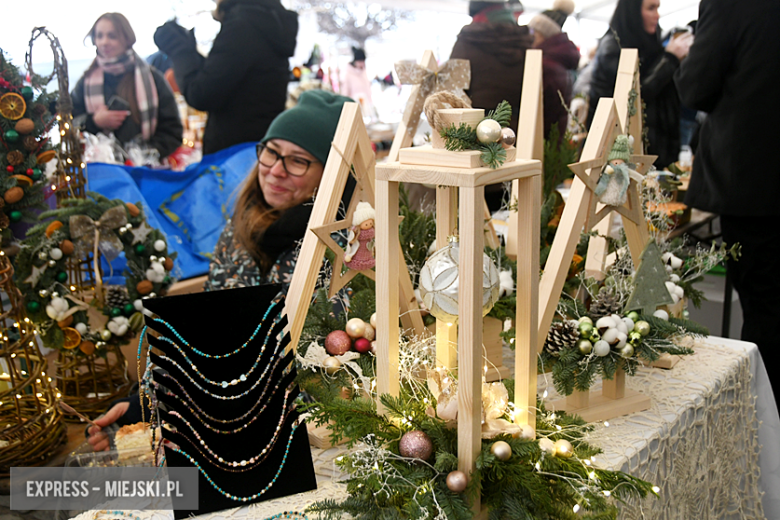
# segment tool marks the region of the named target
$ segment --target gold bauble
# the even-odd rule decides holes
[[[466,489],[468,482],[468,477],[464,472],[460,471],[452,471],[447,475],[446,480],[447,488],[456,493],[461,493]]]
[[[102,329],[100,332],[100,337],[105,341],[109,341],[107,340],[111,339],[112,335],[111,331],[107,329]]]
[[[363,337],[365,331],[366,323],[362,319],[358,318],[351,318],[347,323],[345,329],[346,332],[351,338],[355,339]]]
[[[491,446],[490,450],[493,455],[501,461],[505,461],[509,460],[512,456],[512,451],[511,447],[507,442],[503,441],[495,441]]]
[[[570,458],[574,453],[574,449],[571,443],[567,440],[564,439],[560,439],[554,442],[554,452],[555,456],[562,458]]]
[[[323,361],[323,366],[328,374],[331,375],[335,374],[341,367],[341,363],[336,357],[330,356]]]

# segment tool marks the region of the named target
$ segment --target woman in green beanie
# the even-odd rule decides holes
[[[214,290],[257,285],[263,283],[283,283],[286,289],[290,282],[297,257],[297,247],[306,230],[313,205],[312,200],[321,179],[343,104],[352,99],[321,90],[310,90],[302,94],[297,105],[275,117],[262,141],[257,146],[258,161],[249,174],[239,193],[232,220],[227,224],[216,246],[204,290]],[[350,183],[344,194],[344,205],[348,204],[354,184]]]

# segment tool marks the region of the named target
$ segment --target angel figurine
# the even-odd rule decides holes
[[[353,214],[352,226],[349,231],[348,238],[348,244],[344,256],[344,263],[348,268],[359,271],[373,268],[376,262],[374,254],[374,247],[375,231],[374,227],[375,215],[375,211],[371,204],[364,202],[359,202]]]
[[[602,204],[613,206],[623,205],[627,199],[627,192],[631,177],[638,182],[643,181],[643,176],[629,167],[631,141],[628,135],[618,135],[608,156],[608,162],[600,176],[594,192]]]

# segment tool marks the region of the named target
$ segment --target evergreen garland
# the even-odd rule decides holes
[[[363,443],[357,450],[340,458],[337,463],[349,476],[346,480],[349,497],[343,501],[325,500],[313,504],[306,510],[328,520],[342,519],[345,513],[358,520],[428,518],[471,519],[473,514],[468,505],[469,497],[479,493],[491,519],[573,519],[579,516],[573,511],[576,504],[583,509],[587,518],[617,518],[617,509],[606,497],[605,490],[620,501],[629,497],[644,497],[653,492],[651,484],[622,473],[596,469],[582,462],[601,452],[582,439],[589,429],[581,419],[561,413],[548,414],[540,403],[536,426],[537,435],[552,440],[565,439],[573,443],[575,455],[569,459],[557,457],[541,450],[537,441],[513,437],[505,434],[484,441],[466,492],[460,494],[449,490],[445,482],[448,473],[457,469],[457,428],[448,428],[445,422],[429,413],[429,408],[436,408],[435,398],[424,388],[403,384],[399,397],[379,396],[386,415],[378,414],[373,400],[360,398],[349,401],[335,398],[304,405],[315,424],[329,424],[332,442],[345,441],[350,448]],[[400,457],[399,441],[403,434],[413,430],[422,430],[432,440],[434,455],[426,462]],[[490,451],[491,445],[498,440],[510,443],[513,457],[506,461],[498,460]],[[513,383],[506,381],[511,400]]]
[[[506,160],[506,151],[500,143],[481,143],[477,138],[476,129],[463,122],[458,125],[453,123],[439,132],[445,143],[445,148],[450,151],[476,150],[481,152],[480,159],[487,167],[495,169],[501,166]],[[511,120],[511,106],[505,99],[497,106],[495,110],[491,110],[483,120],[492,119],[498,122],[502,128],[507,127]]]

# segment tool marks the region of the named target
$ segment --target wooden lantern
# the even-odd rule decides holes
[[[397,258],[398,238],[398,190],[400,182],[433,184],[437,186],[437,243],[442,246],[445,237],[453,232],[457,220],[460,240],[459,277],[459,321],[456,358],[449,347],[455,328],[440,324],[437,333],[437,358],[445,367],[458,369],[458,439],[459,469],[469,474],[475,469],[475,463],[481,449],[482,330],[482,259],[484,243],[484,185],[518,179],[520,185],[518,241],[524,244],[538,244],[541,185],[541,165],[538,160],[508,161],[497,169],[482,167],[428,166],[393,162],[377,166],[376,192],[377,308],[377,390],[379,394],[399,395],[399,362],[397,321],[399,265],[392,260]],[[536,387],[537,299],[538,247],[528,247],[518,256],[516,365],[515,398],[520,411],[515,419],[521,424],[535,424]],[[479,512],[479,498],[473,506]],[[455,158],[446,164],[458,163]],[[441,152],[456,155],[461,152]]]

